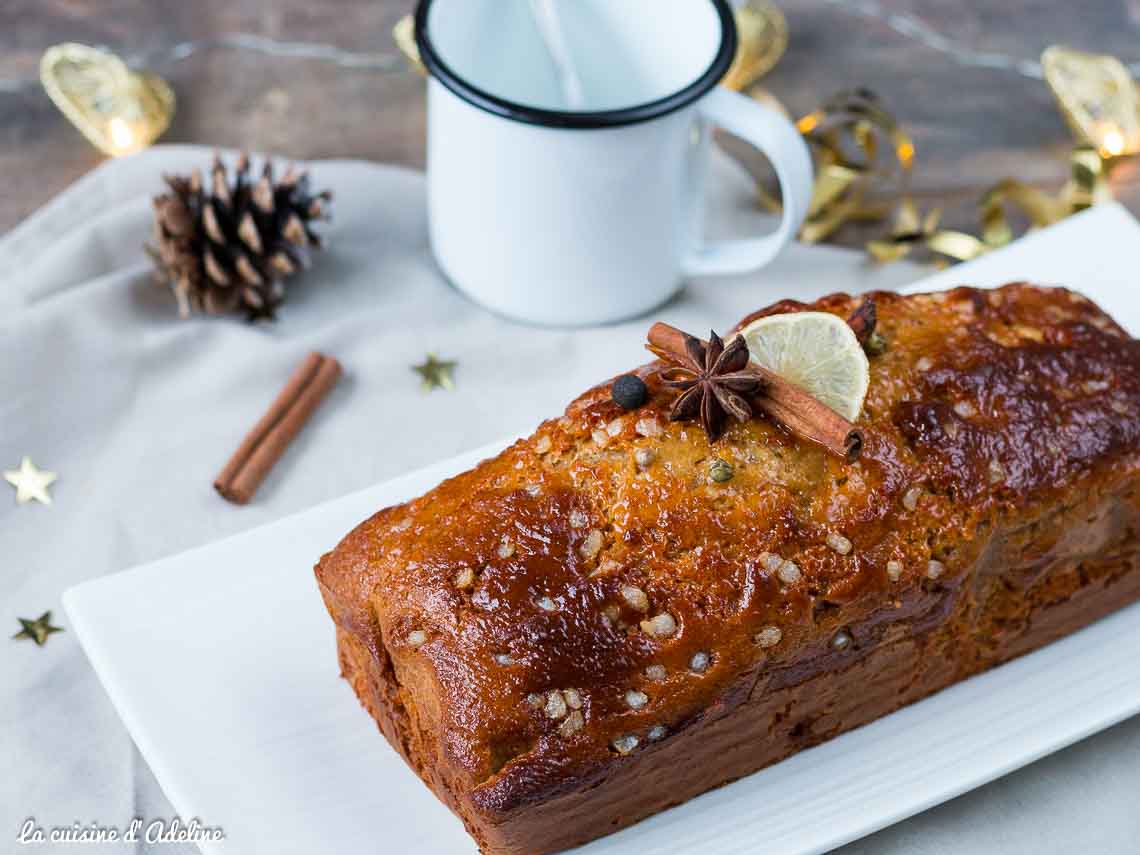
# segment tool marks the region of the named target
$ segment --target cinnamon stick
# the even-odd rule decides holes
[[[237,504],[245,504],[251,499],[264,479],[326,395],[335,385],[341,374],[340,362],[331,357],[313,351],[300,364],[266,412],[245,437],[214,482],[215,489],[226,499]]]
[[[798,436],[811,440],[849,461],[857,460],[863,448],[863,433],[850,422],[798,386],[752,360],[744,370],[755,374],[760,381],[760,390],[749,398],[751,404]],[[659,322],[650,327],[647,348],[661,358],[672,361],[686,353],[684,342],[685,333],[674,327]]]

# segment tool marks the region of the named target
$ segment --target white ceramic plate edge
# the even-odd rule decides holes
[[[899,805],[883,804],[883,783],[873,792],[854,795],[837,790],[835,804],[823,805],[811,827],[794,829],[765,842],[765,853],[821,852],[861,837],[998,778],[1140,712],[1140,677],[1134,661],[1112,647],[1123,640],[1130,651],[1140,650],[1140,607],[1137,603],[1025,657],[951,687],[927,699],[768,768],[729,787],[716,790],[584,848],[591,852],[612,852],[635,846],[639,834],[668,827],[683,838],[694,833],[692,818],[708,810],[710,801],[734,802],[754,797],[758,786],[778,788],[853,750],[865,753],[877,741],[936,729],[939,721],[951,732],[957,707],[971,698],[983,698],[996,686],[993,697],[1019,713],[1016,722],[1002,722],[974,744],[991,750],[941,758],[947,775],[932,784],[929,766]],[[1103,276],[1089,282],[1101,290],[1087,291],[1136,334],[1139,301],[1131,295],[1116,305],[1104,296],[1127,283],[1128,271],[1103,268],[1088,274],[1089,262],[1056,251],[1067,243],[1089,253],[1088,241],[1099,240],[1120,250],[1122,242],[1135,241],[1140,232],[1134,219],[1117,205],[1094,208],[967,265],[948,270],[909,286],[905,291],[935,290],[962,282],[993,286],[1014,277],[1080,284],[1078,274]],[[195,804],[167,750],[152,737],[151,725],[135,712],[134,698],[140,687],[124,679],[114,653],[100,637],[99,622],[114,613],[106,610],[108,592],[173,568],[166,567],[252,534],[248,532],[139,568],[86,582],[64,592],[64,605],[79,640],[112,701],[172,804],[186,818],[194,816]],[[498,442],[253,530],[261,532],[290,527],[303,517],[316,518],[335,506],[361,506],[360,520],[379,505],[369,497],[384,495],[388,504],[421,493],[439,481],[502,449],[507,442]],[[1035,718],[1032,710],[1021,711],[1012,687],[1044,669],[1060,668],[1088,691],[1047,698],[1049,709]],[[231,846],[203,846],[204,853],[233,853]],[[1015,266],[1022,276],[1010,277],[1005,271]]]

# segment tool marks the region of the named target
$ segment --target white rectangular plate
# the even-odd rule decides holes
[[[316,589],[311,565],[352,527],[378,508],[412,498],[505,446],[497,443],[216,544],[73,588],[63,598],[73,627],[132,736],[179,815],[226,829],[225,841],[201,846],[204,852],[283,855],[475,852],[461,826],[391,750],[337,673],[333,628]],[[1140,606],[1133,606],[1057,643],[584,848],[583,852],[813,853],[827,850],[930,807],[1140,712]],[[960,283],[994,285],[1014,279],[1072,284],[1100,303],[1135,334],[1140,330],[1140,306],[1127,253],[1140,243],[1140,227],[1122,208],[1107,206],[1084,213],[985,258],[938,274],[910,290],[935,289]]]

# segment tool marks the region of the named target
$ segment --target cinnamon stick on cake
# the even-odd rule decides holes
[[[700,339],[657,327],[649,342],[664,359],[633,370],[648,392],[614,398],[608,381],[584,393],[528,438],[414,501],[377,511],[319,561],[316,580],[336,626],[340,669],[391,745],[457,815],[486,853],[546,853],[578,845],[772,763],[1065,635],[1140,597],[1140,343],[1076,292],[1014,284],[990,291],[967,288],[916,296],[876,293],[870,334],[863,299],[840,294],[806,305],[788,301],[756,314],[820,312],[846,321],[870,355],[862,394],[849,415],[827,414],[795,395],[815,394],[742,358],[735,337]]]

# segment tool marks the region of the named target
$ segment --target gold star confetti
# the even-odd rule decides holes
[[[3,473],[5,480],[16,488],[16,501],[20,504],[24,504],[34,499],[44,504],[51,504],[52,499],[47,489],[58,477],[56,473],[38,469],[29,458],[25,455],[18,470],[10,470]]]
[[[51,624],[51,611],[46,611],[38,618],[34,620],[18,618],[22,628],[19,632],[12,636],[13,639],[26,639],[34,641],[37,646],[43,646],[51,634],[65,631]]]
[[[429,353],[425,361],[421,364],[412,366],[413,370],[421,376],[422,380],[421,386],[424,391],[430,391],[437,388],[442,388],[448,390],[454,389],[453,371],[457,365],[456,361],[438,359],[434,353]]]

